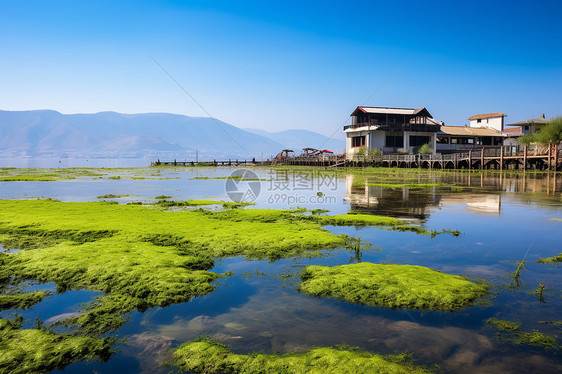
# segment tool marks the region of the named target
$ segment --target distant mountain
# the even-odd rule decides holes
[[[259,129],[243,129],[249,132],[269,138],[283,145],[284,148],[293,149],[298,155],[302,149],[307,147],[321,149],[327,149],[337,153],[343,153],[345,150],[345,140],[330,138],[321,134],[306,130],[287,130],[279,132],[269,132]]]
[[[104,112],[92,114],[63,114],[50,110],[37,110],[33,111],[0,111],[0,156],[62,156],[66,155],[96,157],[116,156],[129,157],[149,156],[176,157],[180,159],[193,159],[197,150],[201,159],[239,158],[243,159],[269,157],[279,152],[284,147],[280,143],[269,137],[246,131],[227,123],[209,118],[195,117],[164,113],[126,114],[111,112]]]

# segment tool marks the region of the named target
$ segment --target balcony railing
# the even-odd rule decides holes
[[[350,129],[357,129],[367,127],[373,127],[373,129],[385,131],[403,131],[426,132],[436,132],[440,130],[440,125],[427,124],[407,123],[385,122],[362,122],[355,124],[344,126],[344,131]]]

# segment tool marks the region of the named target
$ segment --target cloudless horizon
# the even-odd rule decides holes
[[[275,132],[290,129],[303,129],[341,137],[341,128],[356,106],[426,107],[435,118],[449,125],[465,125],[467,117],[479,113],[502,112],[508,115],[506,124],[536,117],[543,113],[548,117],[562,115],[560,88],[562,84],[562,30],[559,25],[562,3],[555,1],[531,3],[520,1],[479,1],[468,3],[437,1],[416,2],[404,1],[299,2],[293,1],[273,3],[253,1],[106,1],[86,2],[35,1],[1,2],[0,7],[0,87],[0,110],[25,110],[50,109],[65,113],[90,113],[108,111],[127,113],[165,112],[195,116],[212,116],[241,128],[252,128]],[[200,105],[193,101],[158,65],[162,66]]]

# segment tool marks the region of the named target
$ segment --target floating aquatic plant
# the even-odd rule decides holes
[[[301,274],[302,282],[298,290],[311,295],[330,297],[336,297],[351,303],[356,303],[394,308],[455,311],[464,307],[477,298],[487,294],[487,285],[473,283],[462,277],[443,273],[422,266],[363,263],[335,266],[308,266]]]
[[[194,373],[261,373],[265,374],[290,373],[321,373],[325,374],[354,373],[398,373],[411,374],[432,372],[425,367],[416,365],[412,361],[411,357],[405,354],[385,356],[364,351],[358,348],[342,347],[323,347],[313,348],[305,353],[270,354],[264,353],[240,354],[232,353],[226,345],[207,337],[202,337],[192,342],[185,343],[175,350],[173,354],[174,359],[172,363],[181,369]]]

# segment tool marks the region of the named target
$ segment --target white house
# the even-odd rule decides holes
[[[509,126],[515,126],[519,129],[521,134],[534,134],[538,132],[545,126],[550,122],[546,118],[544,113],[538,118],[528,119],[526,120],[506,125]],[[511,131],[517,131],[516,129]]]
[[[417,147],[428,143],[435,153],[436,145],[436,134],[440,129],[441,122],[434,120],[426,108],[402,108],[370,107],[358,106],[351,115],[353,124],[343,127],[346,135],[346,155],[351,156],[363,147],[374,149],[381,149],[384,153],[413,151]]]
[[[507,115],[503,113],[489,113],[487,114],[480,114],[472,116],[468,118],[470,127],[486,127],[494,129],[500,132],[504,131],[504,117],[507,117]]]

